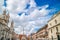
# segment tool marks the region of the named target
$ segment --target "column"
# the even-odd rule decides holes
[[[10,35],[10,40],[12,40],[11,33]]]

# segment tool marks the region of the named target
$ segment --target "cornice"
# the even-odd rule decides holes
[[[60,11],[58,12],[54,15],[52,17],[48,22],[49,22],[55,18],[59,15],[60,15]]]
[[[57,26],[60,25],[60,23],[58,24],[57,24],[49,28],[48,29],[48,30]]]

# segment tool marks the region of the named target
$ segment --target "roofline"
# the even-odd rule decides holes
[[[36,32],[37,33],[46,27],[48,27],[48,24],[45,25]]]
[[[60,11],[58,12],[52,16],[52,18],[47,22],[49,22],[59,15],[60,13]],[[57,16],[54,16],[55,15]]]

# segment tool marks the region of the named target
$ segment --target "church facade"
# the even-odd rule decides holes
[[[6,10],[4,10],[2,15],[1,13],[0,16],[0,40],[12,40],[12,36],[13,38],[12,34],[14,33],[13,26],[13,20],[11,23],[11,27],[8,27],[9,19],[10,18],[9,14],[10,13],[6,14]]]

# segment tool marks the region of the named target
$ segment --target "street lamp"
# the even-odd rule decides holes
[[[24,34],[24,26],[23,28],[23,36]]]
[[[23,32],[23,36],[25,33],[24,34],[25,29],[24,29],[27,24],[26,23],[22,23],[24,24],[21,24],[21,26],[23,29],[22,28]]]

